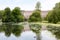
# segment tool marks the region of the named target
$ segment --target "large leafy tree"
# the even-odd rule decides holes
[[[47,15],[45,15],[47,16],[43,18],[45,19],[43,20],[48,21],[48,17],[51,15],[52,11],[49,11]]]
[[[12,17],[11,15],[12,18],[12,22],[23,22],[24,20],[24,16],[23,16],[21,11],[19,7],[15,7],[12,11],[12,15],[11,13]]]
[[[57,2],[54,8],[55,11],[59,21],[60,21],[60,1],[58,4]]]
[[[57,24],[56,23],[58,22],[58,18],[56,13],[53,9],[53,11],[51,11],[47,18],[48,22],[53,23]]]
[[[9,7],[7,7],[4,9],[4,13],[2,17],[2,22],[11,22],[11,11]]]
[[[48,22],[52,23],[56,23],[55,24],[60,21],[60,2],[58,3],[56,3],[56,4],[52,11],[48,12],[48,14],[46,18],[47,18]]]
[[[41,14],[40,7],[40,2],[37,2],[36,7],[36,8],[32,13],[32,14],[29,18],[29,22],[41,22],[42,20],[41,16],[40,12]]]

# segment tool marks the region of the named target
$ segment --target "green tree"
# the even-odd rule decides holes
[[[38,2],[37,1],[36,8],[33,12],[31,16],[29,18],[29,22],[41,22],[42,20],[41,16],[40,12],[41,14],[40,7],[40,3]]]
[[[38,11],[40,8],[40,2],[39,1],[36,3],[36,7],[35,7]]]
[[[15,7],[12,11],[12,15],[11,13],[12,17],[11,15],[12,18],[12,22],[23,22],[24,20],[24,16],[23,16],[21,11],[19,7]]]
[[[6,9],[5,7],[4,13],[2,17],[2,22],[11,22],[11,11],[9,7],[7,7]]]
[[[50,10],[44,19],[44,20],[48,21],[49,18],[52,13],[52,10]],[[50,20],[49,19],[49,21],[50,21]]]
[[[48,14],[46,18],[47,18],[48,22],[52,23],[56,23],[55,24],[60,21],[60,2],[58,3],[56,3],[56,4],[52,11],[48,12]]]
[[[58,4],[57,2],[54,8],[55,11],[57,15],[59,22],[60,20],[60,1]]]
[[[56,12],[54,11],[51,12],[53,13],[49,12],[52,14],[48,15],[48,22],[55,23],[55,25],[58,21],[58,18]]]

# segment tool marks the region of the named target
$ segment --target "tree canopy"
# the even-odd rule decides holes
[[[19,22],[23,22],[24,20],[24,16],[23,16],[21,11],[19,7],[16,7],[11,11],[9,7],[5,8],[2,18],[2,22],[15,22],[13,23]],[[0,11],[0,13],[1,13],[1,12]]]
[[[24,20],[24,16],[23,16],[21,11],[19,7],[15,7],[12,11],[12,15],[11,13],[12,17],[12,22],[23,22]]]
[[[52,23],[56,23],[60,21],[60,2],[58,3],[56,3],[56,4],[52,11],[48,12],[48,14],[46,18],[47,18],[48,22]]]
[[[40,7],[40,3],[38,2],[37,1],[36,8],[32,13],[32,14],[29,19],[29,22],[41,22],[42,20],[41,16],[40,12],[41,14]]]
[[[11,11],[9,7],[7,7],[4,9],[4,13],[2,18],[2,22],[11,22]]]

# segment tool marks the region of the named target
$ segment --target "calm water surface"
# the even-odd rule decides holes
[[[9,25],[3,24],[5,25],[1,25],[0,28],[0,40],[36,40],[36,33],[35,33],[31,30],[21,30],[24,29],[23,26],[19,25]],[[56,36],[50,31],[46,30],[40,30],[40,36],[41,38],[39,39],[44,40],[57,40]],[[36,27],[35,26],[35,28],[36,28]]]

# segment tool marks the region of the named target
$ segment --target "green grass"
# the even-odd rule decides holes
[[[46,21],[42,21],[44,22],[31,22],[28,24],[38,24],[46,26],[50,25],[55,26],[60,26],[59,22],[58,24],[49,23]],[[17,25],[25,25],[29,22],[20,22],[22,23],[18,23]]]
[[[56,24],[50,23],[46,23],[40,22],[42,23],[36,22],[32,22],[29,24],[40,24],[46,26],[50,25],[55,26],[60,26],[60,24]]]

